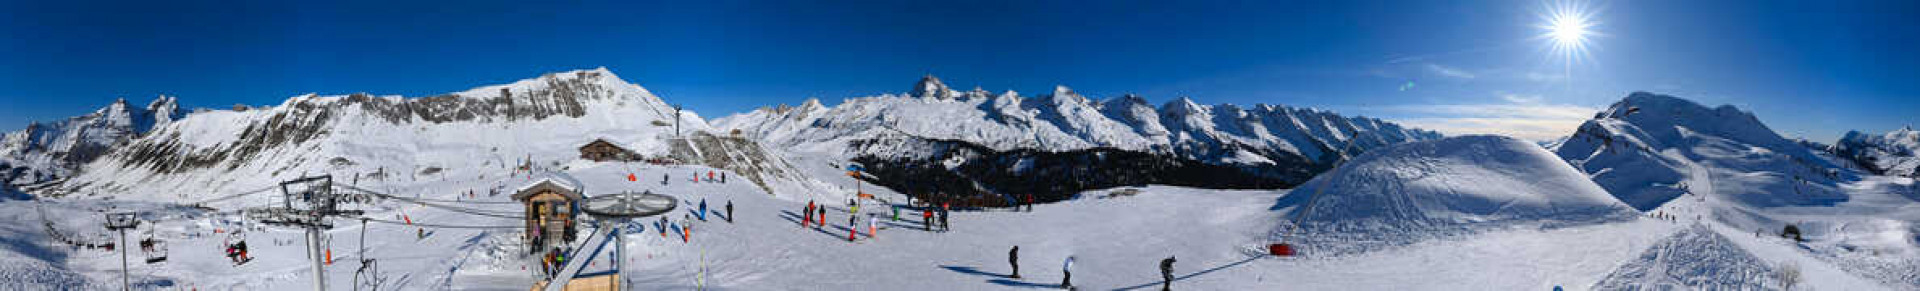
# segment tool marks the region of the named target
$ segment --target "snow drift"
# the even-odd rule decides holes
[[[1281,198],[1273,208],[1284,221],[1272,234],[1296,243],[1309,254],[1360,252],[1381,247],[1415,242],[1426,238],[1461,234],[1488,227],[1537,223],[1544,227],[1631,219],[1638,213],[1608,195],[1606,191],[1539,146],[1512,138],[1495,136],[1467,136],[1403,144],[1369,152],[1312,180]],[[1289,231],[1296,231],[1292,237],[1285,237]]]
[[[1697,224],[1662,240],[1646,250],[1636,259],[1630,260],[1593,286],[1593,290],[1676,290],[1681,289],[1704,290],[1745,290],[1784,289],[1776,284],[1779,274],[1765,262],[1704,225]]]

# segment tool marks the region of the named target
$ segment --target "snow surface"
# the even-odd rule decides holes
[[[663,237],[650,217],[628,225],[628,275],[636,290],[681,290],[699,287],[714,290],[1024,290],[1058,285],[1060,260],[1075,255],[1075,285],[1090,290],[1142,290],[1158,287],[1157,260],[1176,256],[1174,288],[1205,290],[1339,289],[1348,290],[1508,290],[1587,289],[1685,227],[1679,223],[1645,219],[1554,228],[1491,228],[1474,235],[1437,238],[1373,252],[1331,257],[1275,258],[1261,255],[1269,230],[1278,225],[1270,204],[1302,192],[1217,190],[1148,186],[1135,195],[1109,196],[1112,191],[1089,191],[1076,200],[1036,206],[1033,212],[955,211],[950,232],[926,232],[908,211],[900,222],[887,220],[888,208],[867,200],[861,212],[882,215],[878,235],[847,242],[846,209],[839,201],[818,201],[830,206],[826,228],[800,228],[797,216],[806,203],[768,196],[749,183],[690,182],[690,174],[711,170],[696,166],[651,167],[605,164],[568,170],[597,195],[632,189],[676,196],[683,204],[670,218],[669,233]],[[144,286],[209,290],[305,289],[311,281],[298,230],[264,227],[245,235],[257,259],[235,267],[218,254],[223,236],[211,231],[253,225],[238,218],[146,203],[101,201],[97,199],[48,199],[48,209],[144,209],[160,224],[152,229],[172,246],[168,263],[142,264],[134,251],[134,281]],[[366,226],[367,258],[377,259],[381,289],[427,290],[522,290],[533,282],[532,259],[517,257],[519,230],[428,228],[425,239],[415,239],[416,227],[378,223]],[[29,290],[77,284],[111,289],[118,281],[119,254],[97,250],[55,250],[26,254],[16,259],[43,261],[43,265],[11,265],[14,271],[55,279],[5,279]],[[1766,260],[1793,260],[1808,267],[1811,287],[1832,290],[1877,290],[1886,288],[1784,246],[1755,254]],[[391,201],[367,208],[376,220],[405,215],[416,223],[479,226],[517,225],[518,220],[475,216]],[[344,288],[353,281],[361,228],[353,219],[335,219],[338,227],[327,232],[335,261],[327,270],[331,287]],[[399,193],[422,193],[423,198],[454,200],[467,189],[492,182],[476,179],[360,185]],[[489,196],[481,188],[479,197],[451,205],[505,212],[517,210],[516,204],[482,204],[508,201],[507,195]],[[96,217],[58,222],[58,229],[90,237],[105,236]],[[31,201],[0,202],[0,214],[24,221],[36,221]],[[1023,279],[1007,278],[1006,250],[1019,244]],[[1726,235],[1744,249],[1777,243],[1775,238]],[[44,235],[16,226],[22,244],[51,248]],[[714,212],[706,222],[688,218],[703,198]],[[645,177],[673,174],[668,186],[651,179],[627,182],[628,172]],[[734,205],[733,223],[725,222],[720,207],[730,200]],[[688,224],[694,228],[687,243],[671,232]],[[608,258],[590,264],[589,272],[608,270]],[[1700,268],[1735,268],[1711,263]],[[861,215],[859,228],[864,232],[866,217]]]
[[[1628,220],[1638,215],[1595,184],[1537,145],[1502,136],[1462,136],[1430,141],[1406,143],[1368,152],[1293,191],[1310,195],[1292,195],[1274,205],[1277,220],[1292,222],[1274,230],[1281,240],[1301,242],[1306,255],[1368,251],[1430,238],[1498,227],[1530,226],[1540,227]]]

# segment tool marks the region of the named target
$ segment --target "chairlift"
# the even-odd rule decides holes
[[[152,264],[166,261],[168,253],[167,243],[163,240],[156,239],[151,235],[149,235],[140,241],[140,245],[145,256],[146,263]]]

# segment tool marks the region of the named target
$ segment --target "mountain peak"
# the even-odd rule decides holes
[[[927,74],[920,79],[916,84],[913,89],[909,91],[909,96],[913,97],[928,98],[934,98],[945,99],[950,98],[953,92],[948,86],[943,83],[936,77],[931,74]]]

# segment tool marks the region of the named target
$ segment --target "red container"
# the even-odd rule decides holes
[[[1282,243],[1272,244],[1269,247],[1269,251],[1271,255],[1278,256],[1290,256],[1294,255],[1294,250],[1290,245]]]

